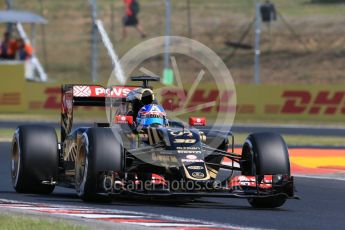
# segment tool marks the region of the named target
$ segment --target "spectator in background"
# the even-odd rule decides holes
[[[32,56],[33,50],[31,45],[26,43],[25,42],[22,38],[18,38],[20,39],[17,39],[17,51],[19,60],[24,61],[30,59]]]
[[[3,42],[2,40],[0,51],[0,57],[1,59],[14,60],[15,58],[16,51],[17,49],[17,45],[16,40],[12,39],[9,32],[5,32],[4,35]]]
[[[139,4],[137,0],[124,0],[125,8],[125,15],[123,18],[123,29],[122,40],[126,38],[127,34],[127,27],[136,27],[134,28],[138,31],[142,38],[145,38],[146,36],[139,24],[139,21],[137,16],[139,12],[140,8]]]
[[[268,0],[263,4],[261,5],[260,9],[263,22],[267,22],[268,23],[277,19],[277,16],[276,9],[273,3],[272,3]]]
[[[26,43],[24,39],[20,38],[18,38],[17,41],[17,57],[20,61],[24,61],[25,71],[25,78],[28,79],[34,79],[34,69],[33,64],[30,60],[33,54],[33,50],[32,46],[28,43]]]

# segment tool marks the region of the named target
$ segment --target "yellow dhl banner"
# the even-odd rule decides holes
[[[327,85],[281,85],[277,86],[269,85],[236,85],[236,94],[230,90],[225,89],[218,89],[214,87],[204,85],[196,89],[186,107],[192,107],[199,104],[215,101],[215,105],[200,110],[206,114],[228,114],[232,112],[236,109],[236,116],[240,118],[271,119],[288,119],[301,120],[305,119],[316,120],[332,120],[343,121],[345,118],[345,90],[343,86]],[[182,94],[177,90],[168,90],[160,95],[162,104],[167,108],[173,102],[171,107],[175,110],[178,110],[179,101],[184,100],[177,96]],[[225,103],[230,100],[232,103]]]
[[[217,115],[226,116],[230,115],[236,111],[236,117],[240,118],[257,119],[282,119],[305,120],[303,119],[326,121],[324,120],[341,121],[345,120],[345,90],[342,86],[332,85],[283,85],[279,86],[267,85],[236,85],[236,91],[225,89],[218,89],[212,85],[200,85],[191,94],[186,90],[174,88],[166,88],[158,91],[157,96],[160,102],[169,114],[175,113],[180,114],[205,116],[212,119]],[[0,113],[20,112],[37,114],[42,113],[59,114],[60,106],[60,84],[56,83],[52,84],[20,81],[17,76],[23,76],[20,68],[16,68],[18,72],[12,72],[15,70],[8,70],[11,77],[7,77],[0,85]],[[104,109],[96,108],[77,108],[77,112],[88,114],[92,113],[99,114],[104,114]],[[199,106],[205,104],[209,106]]]
[[[26,98],[21,90],[24,89],[24,82],[23,78],[24,74],[24,65],[19,63],[14,63],[10,64],[6,63],[0,63],[0,70],[1,68],[0,77],[0,112],[25,112],[27,103]]]

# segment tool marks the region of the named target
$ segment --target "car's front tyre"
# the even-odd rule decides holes
[[[262,177],[265,175],[284,175],[290,177],[290,165],[287,145],[280,135],[273,133],[255,133],[248,136],[243,146],[242,153],[241,167],[242,169],[242,175],[249,176],[257,176]],[[287,196],[280,196],[263,197],[249,198],[248,201],[251,206],[257,208],[276,208],[282,206],[287,199]]]

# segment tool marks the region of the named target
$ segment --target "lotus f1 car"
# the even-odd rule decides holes
[[[293,178],[290,173],[290,166],[287,146],[280,135],[272,133],[256,133],[249,135],[244,144],[241,154],[234,153],[234,136],[229,132],[222,132],[207,128],[205,117],[191,117],[188,125],[175,121],[169,121],[154,97],[154,93],[148,86],[149,81],[158,81],[155,77],[142,76],[132,78],[133,81],[142,81],[143,85],[139,87],[115,86],[109,88],[85,85],[62,85],[61,124],[61,137],[59,143],[54,127],[30,125],[19,126],[13,136],[12,151],[12,180],[14,188],[17,192],[47,194],[51,193],[56,185],[75,189],[78,195],[85,201],[93,201],[114,196],[126,195],[189,199],[204,197],[223,197],[246,198],[253,207],[270,208],[282,206],[288,198],[294,198]],[[73,118],[73,110],[74,106],[100,106],[109,108],[110,123],[96,123],[93,127],[80,127],[72,130]],[[150,114],[151,118],[163,117],[165,122],[141,127],[138,121],[147,119],[148,112],[143,111],[139,120],[139,109],[148,104],[153,108]]]

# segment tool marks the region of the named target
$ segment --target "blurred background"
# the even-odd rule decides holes
[[[345,21],[345,1],[339,0],[273,0],[276,10],[276,20],[262,24],[261,45],[261,82],[270,84],[293,83],[297,84],[324,83],[338,84],[345,82],[344,74],[345,31],[344,27]],[[215,51],[224,61],[230,70],[236,83],[253,83],[253,52],[255,36],[253,28],[255,16],[255,1],[251,0],[172,0],[171,5],[171,34],[188,37],[200,41]],[[91,79],[91,67],[90,63],[91,53],[92,13],[89,1],[85,0],[34,0],[30,1],[22,0],[10,0],[12,9],[31,11],[43,16],[47,19],[48,24],[36,27],[36,51],[38,56],[49,75],[49,80],[75,82],[80,80],[84,82]],[[135,30],[129,29],[126,40],[121,40],[122,28],[122,20],[125,10],[123,1],[117,0],[98,0],[97,5],[98,17],[102,20],[117,52],[120,57],[130,49],[143,40]],[[140,11],[138,16],[142,27],[148,38],[165,35],[165,0],[140,0]],[[107,79],[112,68],[110,60],[102,44],[98,41],[99,51],[99,80]],[[161,68],[162,59],[158,58],[152,62],[152,68]],[[1,9],[7,9],[9,0],[0,2]],[[185,64],[191,72],[193,65]],[[2,26],[5,32],[6,27]]]
[[[219,87],[220,77],[212,75],[200,62],[185,55],[170,53],[175,58],[183,83],[181,87],[176,69],[167,52],[147,59],[141,65],[151,72],[162,77],[162,84],[154,85],[158,99],[170,116],[187,122],[190,116],[206,117],[208,126],[229,127],[235,135],[235,146],[240,147],[249,133],[267,131],[282,134],[290,149],[290,156],[293,172],[305,174],[345,173],[345,92],[344,88],[345,78],[345,0],[135,0],[1,0],[0,5],[0,33],[4,34],[1,40],[0,65],[0,141],[9,146],[16,127],[22,124],[44,124],[55,127],[59,134],[61,107],[61,84],[99,84],[105,87],[115,65],[108,53],[120,58],[137,45],[152,38],[166,35],[186,37],[202,43],[213,50],[223,61],[231,73],[235,85],[224,84]],[[104,108],[75,107],[74,112],[75,126],[89,126],[98,121],[108,121]],[[104,42],[108,37],[114,47],[107,49]],[[198,74],[205,69],[205,75],[199,79]],[[131,75],[142,74],[137,68]],[[235,116],[234,125],[231,119]]]
[[[307,125],[312,127],[321,126],[344,127],[345,105],[344,77],[345,45],[345,0],[240,0],[138,0],[137,18],[140,28],[126,27],[126,36],[124,37],[123,17],[128,14],[128,0],[2,0],[0,4],[0,32],[10,31],[12,39],[23,37],[23,30],[31,41],[27,40],[33,51],[24,62],[17,57],[12,60],[3,59],[0,63],[0,74],[2,82],[0,86],[0,120],[2,121],[3,137],[8,139],[16,125],[18,120],[24,122],[46,120],[57,124],[60,116],[60,87],[62,83],[87,84],[97,83],[105,85],[113,69],[113,65],[99,33],[94,23],[96,18],[101,20],[119,58],[135,46],[148,39],[166,35],[181,36],[196,40],[211,48],[224,62],[230,71],[236,87],[237,95],[237,104],[224,108],[219,105],[222,100],[236,100],[224,89],[215,89],[215,79],[208,78],[207,70],[202,83],[185,104],[182,119],[187,120],[189,115],[206,116],[210,125],[218,115],[227,116],[237,110],[234,130],[245,136],[253,127],[273,125],[274,130],[291,136],[287,137],[291,144],[319,144],[344,145],[341,131],[326,133],[304,129],[292,131],[275,128],[280,125],[292,125],[296,128]],[[201,67],[200,63],[180,54],[176,60],[185,85],[183,90],[188,91],[190,85],[196,79]],[[75,120],[92,122],[97,118],[105,119],[104,110],[89,108],[77,108]],[[159,55],[145,61],[145,67],[158,75],[163,75],[164,63],[164,55]],[[182,99],[176,94],[158,95],[166,109],[171,115],[174,107]],[[17,30],[19,17],[27,19],[28,15],[8,15],[9,12],[30,13],[38,23],[21,21],[22,30]],[[215,106],[188,113],[187,108],[213,101],[217,102]],[[34,63],[36,70],[31,77],[27,77],[27,63]],[[236,129],[250,123],[248,128]],[[9,120],[15,120],[10,125]]]
[[[33,201],[56,204],[73,204],[75,196],[60,190],[52,197],[14,196],[10,178],[10,156],[13,134],[19,125],[29,124],[53,126],[60,139],[61,123],[61,85],[67,83],[79,85],[101,85],[105,88],[116,63],[116,54],[120,60],[132,48],[152,38],[166,35],[187,37],[206,45],[219,56],[231,73],[234,83],[226,84],[220,76],[215,76],[198,60],[192,59],[189,54],[163,53],[149,58],[139,65],[162,78],[162,82],[154,85],[156,96],[165,109],[170,120],[177,118],[187,123],[191,116],[206,119],[207,126],[216,126],[217,130],[226,129],[234,134],[234,152],[240,154],[242,146],[249,134],[255,132],[274,132],[282,135],[289,149],[290,162],[292,175],[296,176],[296,187],[302,200],[278,212],[248,209],[233,201],[223,204],[205,200],[194,206],[187,204],[169,206],[133,201],[116,204],[116,208],[128,211],[156,213],[160,215],[181,215],[186,218],[207,220],[211,222],[249,224],[256,227],[281,228],[319,229],[334,226],[344,230],[344,210],[341,199],[344,195],[345,155],[345,0],[108,0],[0,0],[0,176],[1,198]],[[93,127],[96,122],[114,122],[115,118],[106,115],[104,107],[76,107],[73,111],[73,127]],[[298,176],[339,179],[343,181],[303,179]],[[91,92],[90,86],[76,87],[82,95]],[[12,228],[14,221],[26,223],[15,216],[7,221]],[[104,41],[108,38],[114,46],[107,49]],[[131,76],[144,73],[136,68]],[[138,82],[127,82],[128,85],[140,86]],[[174,68],[174,56],[178,68]],[[210,58],[213,64],[218,58]]]

